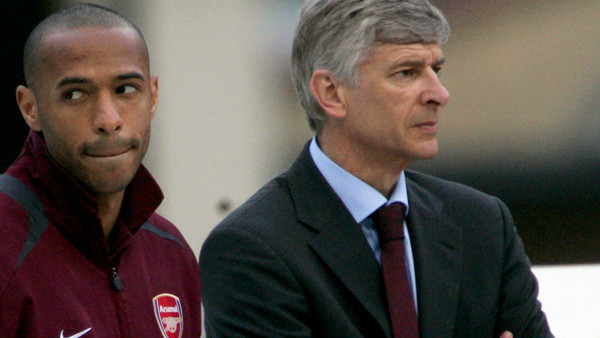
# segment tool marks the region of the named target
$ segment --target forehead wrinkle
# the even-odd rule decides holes
[[[399,51],[399,55],[396,62],[394,62],[390,68],[407,67],[413,67],[417,68],[422,67],[429,65],[436,67],[441,66],[445,61],[442,51],[439,49],[433,49],[426,48],[422,49],[415,49],[417,50],[409,49]]]

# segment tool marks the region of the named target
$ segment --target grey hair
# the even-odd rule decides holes
[[[139,36],[143,45],[143,51],[147,61],[149,57],[146,42],[140,29],[131,21],[115,11],[95,4],[77,4],[56,12],[50,15],[40,22],[31,32],[24,46],[23,63],[26,85],[33,89],[36,85],[41,59],[41,51],[45,38],[53,32],[62,31],[66,31],[83,27],[92,27],[113,28],[128,27],[134,30]]]
[[[443,14],[426,0],[307,0],[302,7],[293,43],[291,62],[291,74],[301,105],[305,109],[310,127],[317,132],[321,130],[324,119],[324,112],[310,91],[310,80],[315,70],[322,69],[330,71],[342,82],[351,86],[356,85],[358,81],[357,68],[370,54],[373,43],[391,43],[400,44],[423,43],[435,43],[444,44],[449,37],[450,28]]]

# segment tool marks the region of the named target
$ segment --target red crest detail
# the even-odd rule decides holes
[[[181,303],[178,297],[170,294],[160,294],[153,298],[154,312],[164,338],[181,338],[183,333],[183,315]]]

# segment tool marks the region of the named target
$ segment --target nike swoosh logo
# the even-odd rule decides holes
[[[78,338],[84,335],[89,332],[92,328],[89,328],[85,330],[70,336],[66,337],[64,335],[64,330],[62,330],[60,334],[60,338]]]

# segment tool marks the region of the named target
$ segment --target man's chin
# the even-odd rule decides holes
[[[96,196],[103,195],[109,195],[119,193],[125,190],[135,175],[135,172],[127,171],[129,172],[112,172],[108,174],[105,173],[86,178],[83,184],[89,192]]]
[[[437,143],[434,145],[430,145],[423,147],[420,148],[415,155],[415,160],[428,160],[432,159],[436,156],[438,152],[438,148]]]
[[[130,180],[126,181],[124,180],[117,182],[113,181],[107,182],[95,182],[92,184],[87,186],[87,188],[94,196],[107,195],[111,195],[119,193],[125,190],[129,184]]]

